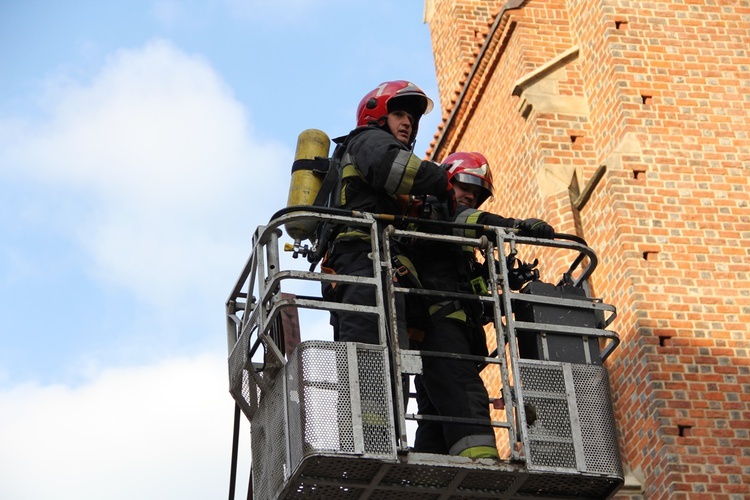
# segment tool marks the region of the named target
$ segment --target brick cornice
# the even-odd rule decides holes
[[[514,29],[515,23],[509,22],[509,11],[517,9],[523,6],[528,0],[509,0],[499,11],[491,28],[475,60],[458,96],[447,117],[441,122],[440,131],[431,147],[426,153],[429,158],[433,159],[440,155],[444,156],[451,151],[450,145],[456,143],[470,119],[472,110],[481,94],[497,59],[497,55],[501,53]],[[465,113],[459,114],[463,109],[467,109]]]

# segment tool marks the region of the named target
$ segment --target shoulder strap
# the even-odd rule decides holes
[[[331,157],[327,171],[317,195],[312,205],[315,206],[330,206],[330,196],[334,187],[339,182],[341,160],[345,152],[347,144],[352,134],[334,139],[337,144]]]
[[[354,132],[346,136],[333,139],[337,145],[330,159],[329,166],[320,188],[312,205],[329,207],[333,205],[334,199],[337,195],[335,187],[339,185],[341,178],[341,161],[345,154],[347,145]],[[328,249],[329,245],[335,237],[337,229],[330,221],[322,222],[317,225],[313,249],[308,255],[308,260],[311,264],[310,269],[311,273],[324,256]]]

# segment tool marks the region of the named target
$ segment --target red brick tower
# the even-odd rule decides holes
[[[560,232],[579,234],[596,250],[600,260],[591,282],[594,295],[619,308],[613,328],[623,341],[608,362],[627,483],[617,498],[686,499],[750,498],[750,96],[750,3],[746,0],[691,0],[633,1],[611,0],[426,0],[425,13],[431,31],[443,119],[428,154],[438,160],[455,151],[480,151],[488,157],[496,178],[496,198],[482,208],[509,216],[545,218]],[[545,274],[557,274],[558,262],[544,262]]]

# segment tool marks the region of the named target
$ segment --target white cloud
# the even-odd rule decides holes
[[[0,497],[17,500],[33,500],[41,498],[70,499],[193,499],[220,498],[228,492],[233,414],[233,402],[227,391],[226,358],[218,355],[205,355],[197,358],[167,360],[153,366],[105,371],[96,379],[81,387],[24,385],[0,392]],[[237,498],[244,498],[249,471],[247,423],[243,415],[245,427],[240,437],[241,463],[238,471]]]
[[[285,203],[292,152],[276,144],[264,144],[253,138],[244,109],[205,60],[186,54],[165,41],[155,41],[137,50],[118,50],[90,83],[59,82],[47,97],[49,121],[18,127],[0,123],[0,151],[5,150],[4,164],[18,167],[16,174],[59,187],[64,196],[76,198],[86,210],[81,209],[65,221],[78,236],[80,246],[90,255],[91,273],[100,279],[131,290],[137,298],[151,304],[177,303],[188,295],[204,297],[211,291],[225,295],[245,258],[252,230]]]

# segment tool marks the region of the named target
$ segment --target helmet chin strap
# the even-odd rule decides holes
[[[413,139],[411,139],[410,143],[406,145],[409,149],[409,150],[413,152],[415,147],[416,141],[416,134],[413,134]]]

